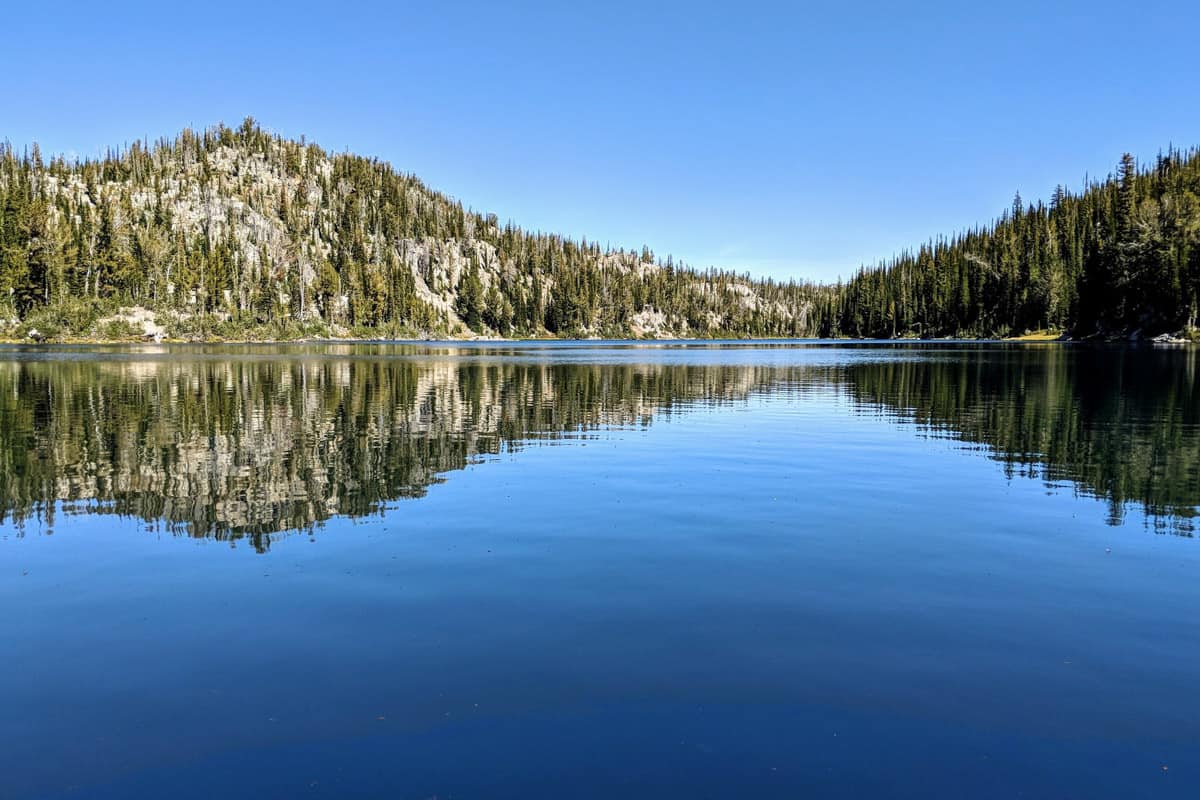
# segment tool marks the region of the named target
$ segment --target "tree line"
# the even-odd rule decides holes
[[[1200,302],[1200,153],[1172,151],[1159,155],[1152,166],[1140,170],[1131,154],[1124,155],[1115,176],[1089,183],[1081,193],[1071,194],[1059,185],[1049,203],[1024,204],[1019,195],[996,223],[949,238],[939,238],[875,268],[863,268],[836,292],[822,332],[867,337],[924,336],[1002,336],[1034,330],[1068,331],[1080,335],[1195,330]]]

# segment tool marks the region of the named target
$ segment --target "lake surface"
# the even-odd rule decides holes
[[[991,344],[634,344],[578,343],[0,349],[0,798],[406,797],[411,798],[1200,797],[1200,350]]]

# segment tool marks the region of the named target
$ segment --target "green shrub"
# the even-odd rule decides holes
[[[97,337],[107,341],[119,341],[140,340],[144,338],[144,332],[142,328],[122,319],[117,319],[99,323],[97,331]]]
[[[106,300],[96,300],[90,299],[69,299],[50,306],[39,307],[30,312],[22,321],[17,331],[22,337],[27,336],[30,331],[35,329],[41,333],[44,338],[51,340],[88,336],[99,319],[116,311],[115,304]]]

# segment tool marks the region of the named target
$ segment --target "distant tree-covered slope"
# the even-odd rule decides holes
[[[1040,329],[1058,329],[1082,335],[1143,331],[1147,333],[1195,328],[1200,300],[1200,153],[1172,151],[1158,157],[1152,167],[1140,171],[1131,155],[1122,157],[1117,175],[1091,184],[1079,195],[1056,189],[1050,204],[1024,205],[1018,195],[1011,208],[994,225],[930,243],[874,269],[863,269],[838,292],[836,313],[825,323],[829,330],[853,336],[978,336],[1005,335]]]
[[[221,126],[149,146],[139,143],[104,158],[76,163],[57,158],[45,164],[37,148],[19,157],[10,146],[0,151],[0,317],[24,319],[37,314],[51,326],[79,327],[94,306],[140,305],[164,312],[201,333],[208,324],[234,334],[248,326],[343,328],[365,335],[407,333],[563,335],[803,335],[815,333],[814,299],[832,290],[811,285],[754,280],[725,271],[691,271],[642,251],[615,250],[554,235],[529,232],[476,212],[377,160],[326,152],[316,146],[267,134],[249,119],[236,130]]]
[[[690,269],[647,250],[613,249],[552,234],[533,233],[470,209],[384,163],[270,135],[248,118],[237,130],[222,126],[76,163],[0,145],[0,335],[22,335],[36,326],[42,334],[112,337],[124,333],[118,308],[138,305],[154,310],[177,335],[242,337],[340,333],[374,336],[442,334],[601,336],[1002,336],[1042,328],[1081,334],[1172,331],[1196,326],[1200,292],[1200,155],[1171,151],[1143,171],[1126,155],[1117,175],[1072,195],[1059,188],[1049,205],[1017,202],[995,224],[922,246],[834,286],[765,280],[727,271]]]

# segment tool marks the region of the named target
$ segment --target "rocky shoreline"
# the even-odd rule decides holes
[[[498,342],[620,339],[632,341],[663,341],[731,338],[749,341],[782,337],[696,337],[662,327],[649,329],[639,326],[615,336],[587,333],[574,336],[534,336],[514,337],[459,331],[418,331],[399,328],[355,329],[321,323],[284,326],[264,324],[249,327],[232,325],[231,321],[218,316],[200,317],[184,313],[159,312],[140,306],[120,308],[87,324],[86,332],[42,330],[36,327],[23,327],[18,320],[0,320],[0,344],[60,344],[83,345],[146,344],[236,344],[394,342],[416,343],[429,341]],[[978,337],[978,341],[1042,343],[1146,343],[1160,345],[1200,343],[1200,330],[1188,329],[1151,335],[1139,329],[1131,331],[1099,332],[1085,336],[1055,331],[1038,331],[1002,338]],[[971,341],[964,337],[933,339],[898,337],[886,341]],[[820,341],[868,341],[847,337],[834,337]]]

